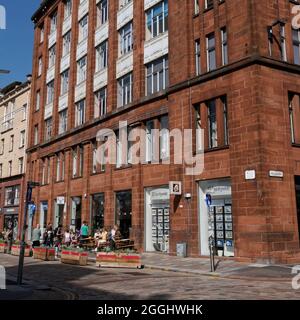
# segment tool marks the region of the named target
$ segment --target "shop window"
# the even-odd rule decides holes
[[[122,237],[126,239],[130,237],[130,233],[132,221],[132,195],[131,191],[122,191],[120,192],[116,192],[116,222],[119,226]]]
[[[227,107],[226,98],[224,95],[223,97],[212,99],[196,105],[195,107],[196,113],[196,129],[200,129],[204,130],[204,146],[205,150],[227,146],[229,144],[228,137],[227,112]],[[197,151],[203,150],[202,149],[201,139],[197,138],[196,145]],[[201,134],[200,130],[196,133]]]
[[[91,196],[92,203],[91,204],[91,214],[92,212],[91,219],[91,224],[92,234],[94,234],[96,230],[98,230],[104,227],[104,193],[98,193],[100,194],[95,194]]]
[[[71,221],[70,226],[72,230],[80,230],[82,222],[81,220],[82,202],[82,198],[80,197],[72,197],[71,200]]]

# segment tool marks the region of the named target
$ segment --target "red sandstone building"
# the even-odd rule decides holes
[[[63,1],[45,0],[33,16],[35,27],[34,57],[27,168],[28,179],[40,182],[42,186],[35,189],[33,195],[37,208],[34,222],[60,224],[77,229],[85,219],[93,229],[118,223],[124,236],[130,236],[140,248],[146,251],[161,250],[174,255],[177,243],[186,242],[189,256],[205,256],[209,254],[208,239],[210,234],[214,234],[219,253],[245,260],[290,262],[299,258],[300,162],[300,31],[292,29],[292,8],[298,1],[198,0],[175,1],[145,0],[83,0]],[[95,162],[96,134],[100,129],[109,128],[117,132],[119,121],[127,121],[129,128],[145,128],[147,149],[145,163],[132,165],[100,165]],[[199,150],[195,132],[198,127],[204,129],[204,172],[198,175],[185,175],[185,166],[161,163],[168,157],[172,158],[178,147],[164,137],[160,139],[160,158],[157,164],[148,164],[152,159],[152,140],[151,129],[194,129],[191,144],[195,155]],[[169,195],[169,181],[182,182],[182,195]]]

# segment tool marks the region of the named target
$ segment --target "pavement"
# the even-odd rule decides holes
[[[239,262],[229,259],[220,259],[215,256],[215,271],[211,272],[211,264],[209,258],[195,258],[172,256],[161,253],[142,253],[142,264],[145,269],[161,270],[164,271],[207,276],[226,278],[251,280],[280,281],[291,281],[293,265],[276,265],[252,263],[253,264]],[[94,263],[96,259],[94,253],[89,254],[89,262]]]
[[[228,259],[220,259],[216,257],[217,268],[215,272],[210,272],[210,261],[206,258],[185,258],[157,253],[142,253],[143,269],[95,268],[95,254],[90,254],[88,266],[84,267],[63,264],[58,261],[48,262],[25,258],[23,282],[22,286],[16,286],[16,278],[18,267],[18,258],[7,254],[0,254],[0,264],[6,268],[7,278],[7,290],[0,290],[0,300],[72,300],[76,299],[85,300],[89,299],[104,300],[136,300],[143,299],[148,300],[157,299],[161,300],[178,299],[283,299],[300,299],[300,290],[293,289],[291,280],[294,276],[291,265],[274,265],[252,264],[243,263]]]
[[[156,253],[144,253],[142,259],[145,268],[184,273],[199,275],[204,275],[218,277],[222,277],[240,279],[247,279],[273,281],[290,281],[292,277],[292,271],[293,265],[274,265],[251,263],[253,264],[239,262],[229,259],[220,259],[216,256],[215,259],[216,270],[211,273],[211,266],[209,258],[186,258]]]

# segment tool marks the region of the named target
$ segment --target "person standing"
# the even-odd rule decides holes
[[[89,234],[89,228],[86,221],[84,221],[80,231],[81,237],[83,239],[84,239],[88,238]]]
[[[52,225],[48,225],[47,230],[47,244],[45,244],[49,247],[53,247],[54,233],[52,227]]]
[[[11,251],[12,246],[13,242],[13,231],[12,227],[9,227],[6,233],[5,237],[8,244],[8,253],[12,252]]]
[[[35,229],[33,230],[32,239],[32,245],[33,249],[35,247],[39,247],[40,245],[41,231],[40,226],[41,225],[37,224]]]

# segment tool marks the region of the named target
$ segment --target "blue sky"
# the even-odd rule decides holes
[[[32,61],[33,39],[33,30],[34,26],[31,20],[32,15],[40,5],[41,0],[0,0],[0,5],[4,6],[6,10],[6,30],[0,30],[0,69],[7,69],[11,71],[9,75],[4,74],[0,74],[0,88],[14,81],[22,81],[26,80],[26,74],[31,73],[32,71]]]

